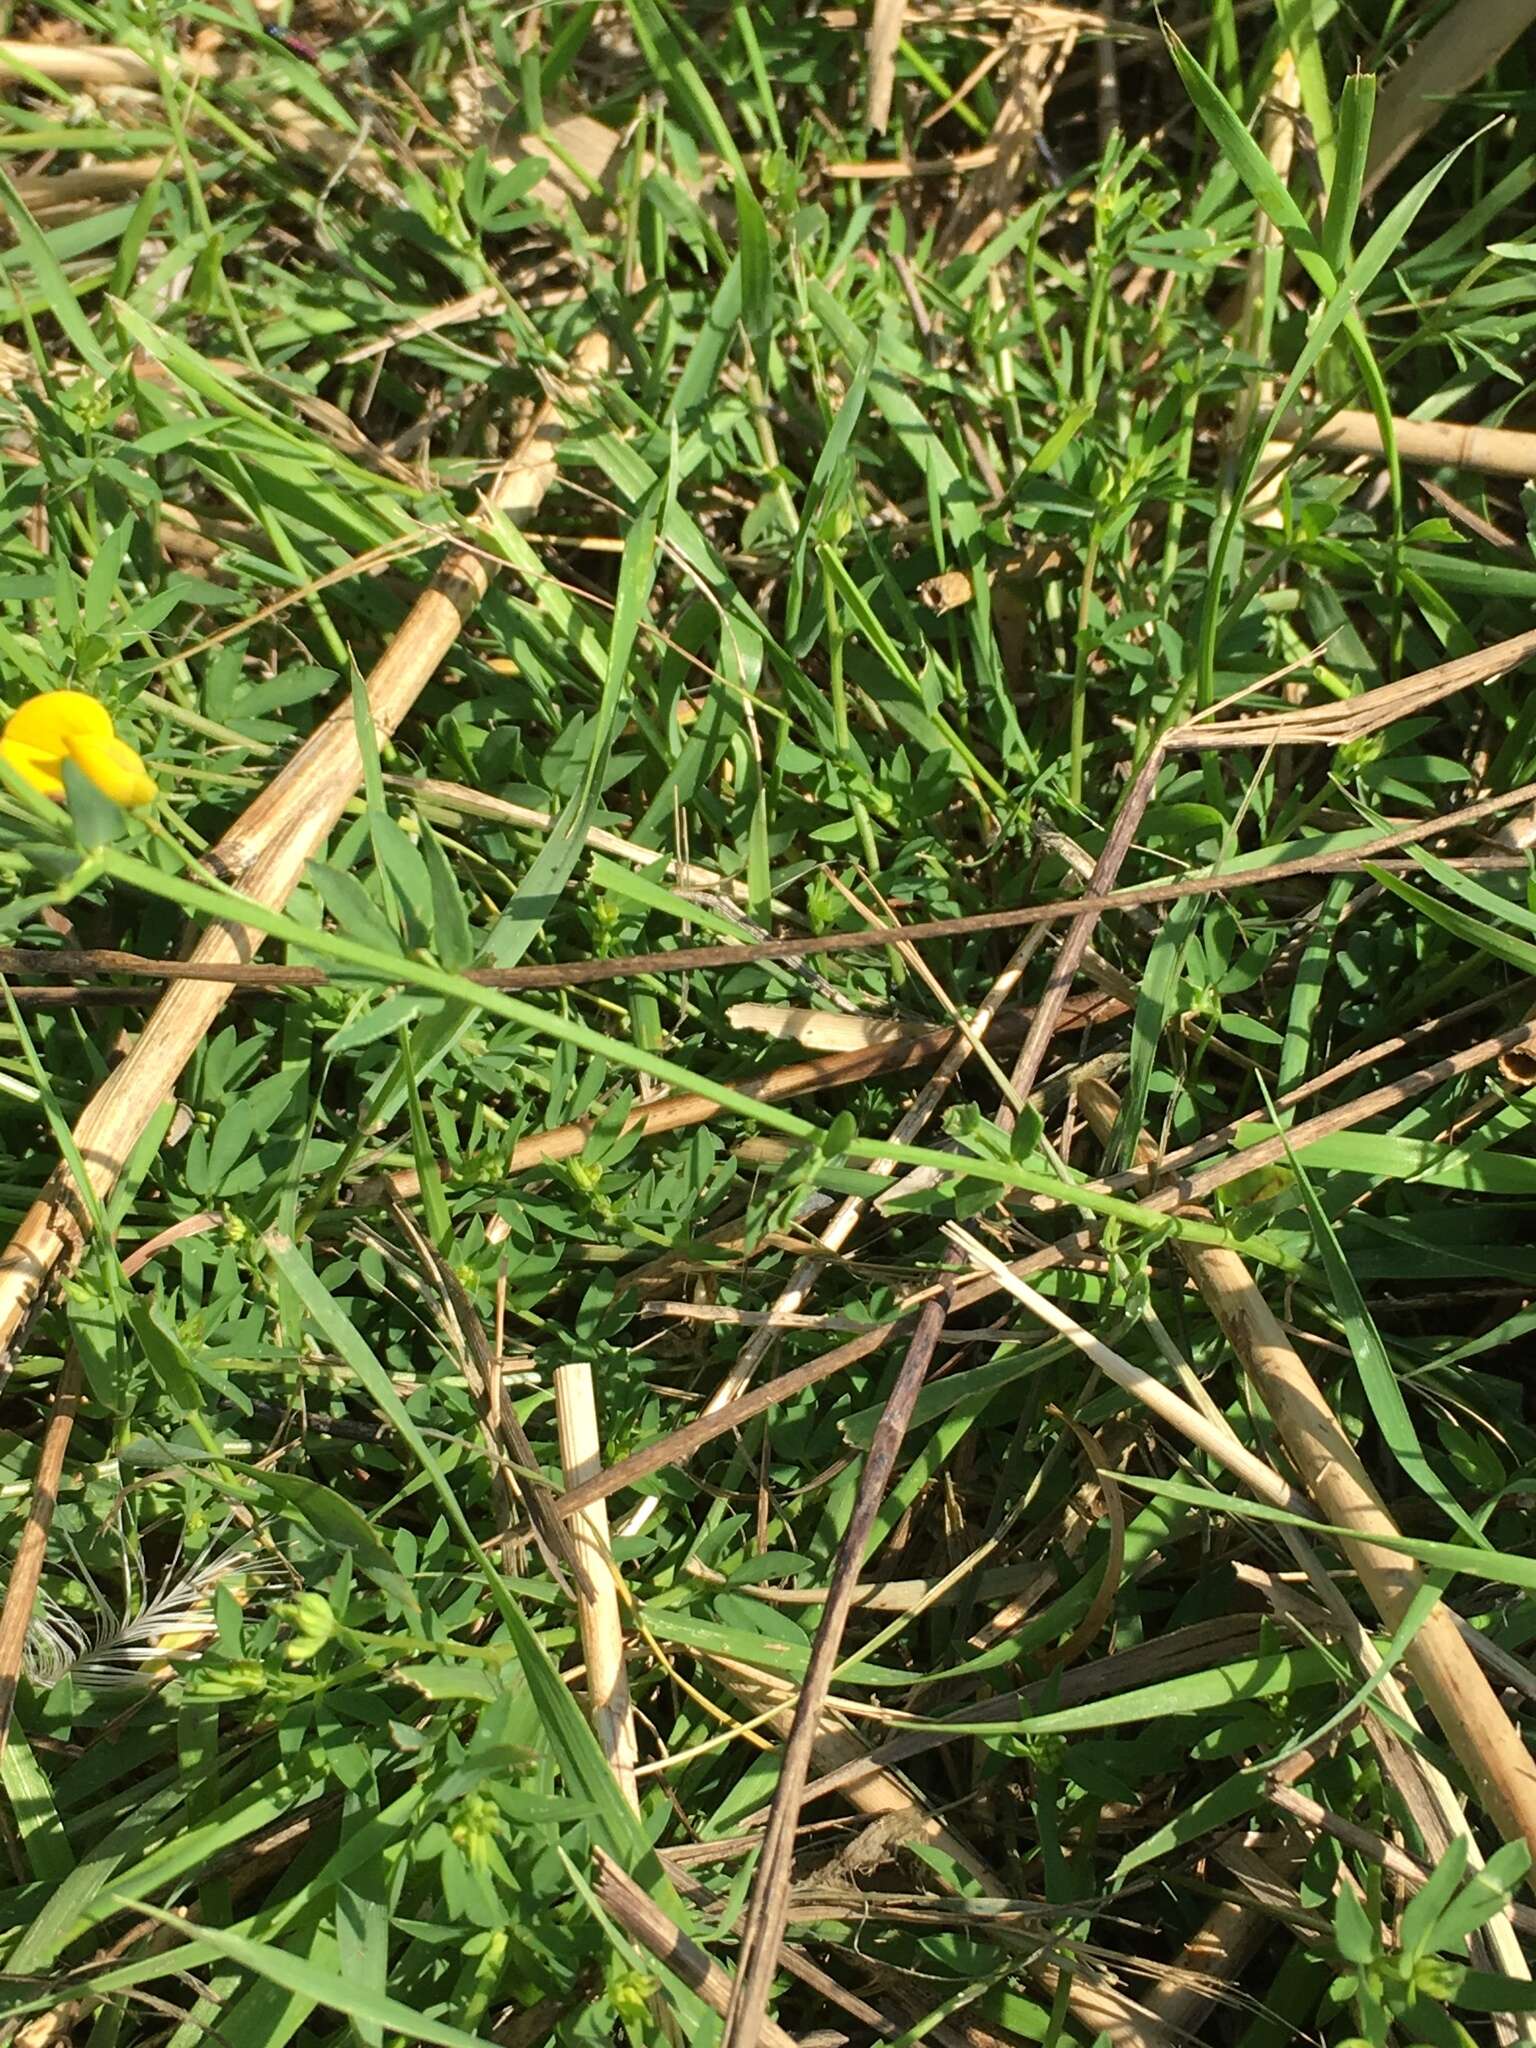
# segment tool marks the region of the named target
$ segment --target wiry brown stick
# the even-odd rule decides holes
[[[55,1387],[53,1403],[40,1451],[28,1516],[11,1570],[0,1615],[0,1757],[4,1753],[13,1714],[26,1639],[40,1581],[65,1456],[82,1389],[83,1377],[79,1354],[71,1346]]]
[[[362,778],[362,761],[351,696],[347,694],[219,843],[209,863],[255,901],[270,909],[282,907]],[[105,1194],[227,999],[227,987],[187,982],[168,989],[128,1054],[92,1097],[76,1126],[73,1138],[96,1196]],[[368,705],[379,737],[391,736],[439,664],[489,583],[483,554],[463,546],[450,552],[367,680]],[[0,1355],[12,1348],[29,1310],[50,1280],[78,1256],[90,1225],[90,1209],[62,1161],[40,1199],[28,1212],[0,1260]],[[524,520],[541,501],[555,477],[555,450],[562,430],[558,404],[549,398],[488,495],[488,506],[500,516]],[[254,929],[222,922],[205,928],[191,955],[195,964],[248,963],[263,936]],[[606,338],[590,335],[575,352],[573,390],[589,385],[609,359]]]
[[[995,1897],[1004,1895],[1007,1887],[976,1850],[941,1818],[930,1813],[895,1773],[881,1767],[862,1740],[827,1707],[818,1717],[812,1750],[820,1776],[818,1787],[836,1788],[852,1807],[870,1817],[891,1844],[919,1843],[946,1859]],[[1173,2048],[1171,2037],[1101,1971],[1080,1966],[1070,1978],[1067,1993],[1073,2014],[1090,2037],[1102,2032],[1116,2048]],[[787,1736],[793,1721],[791,1688],[780,1678],[715,1655],[709,1662],[757,1712],[769,1709],[769,1724]],[[1025,1965],[1047,1996],[1054,1996],[1062,1974],[1056,1963],[1042,1958]],[[802,1974],[792,1948],[780,1947],[782,1965],[793,1974]],[[1063,1689],[1063,1699],[1082,1679],[1078,1672],[1049,1682]],[[767,1819],[754,1815],[749,1826]]]
[[[801,1798],[809,1773],[820,1720],[855,1595],[864,1552],[947,1313],[947,1299],[941,1297],[925,1305],[871,1443],[850,1518],[835,1561],[827,1600],[798,1697],[790,1735],[786,1742],[742,1940],[742,1961],[727,2015],[721,2048],[758,2048],[787,1919],[788,1896]]]
[[[1536,802],[1536,781],[1378,835],[1353,847],[1301,856],[1263,866],[1192,876],[1174,881],[960,917],[924,921],[900,927],[899,938],[905,944],[937,942],[1114,912],[1269,886],[1279,882],[1354,871],[1388,853]],[[507,991],[558,990],[645,975],[679,973],[869,950],[893,943],[889,931],[854,930],[818,935],[795,935],[561,963],[540,963],[504,970],[482,970],[467,977]],[[306,966],[268,967],[248,962],[164,962],[141,959],[129,972],[151,973],[158,978],[200,979],[270,986],[321,986],[333,978],[325,970]]]

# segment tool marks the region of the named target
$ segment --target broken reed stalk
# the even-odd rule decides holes
[[[92,1201],[87,1199],[62,1161],[0,1258],[0,1355],[7,1354],[44,1287],[82,1250],[94,1206],[114,1185],[127,1159],[226,1001],[229,989],[217,983],[179,982],[166,991],[128,1054],[94,1094],[75,1126],[73,1140],[90,1182]],[[349,692],[219,842],[208,861],[222,877],[269,910],[282,907],[362,779],[362,756]],[[481,551],[458,546],[449,552],[366,681],[368,707],[380,738],[392,735],[451,646],[488,586],[489,570]],[[562,433],[561,404],[589,390],[610,359],[606,337],[591,334],[578,346],[564,398],[547,398],[486,496],[489,512],[522,521],[541,503],[556,475],[556,448]],[[190,958],[203,965],[249,961],[263,938],[255,929],[220,921],[203,929]]]
[[[948,1860],[992,1897],[1007,1896],[1007,1885],[970,1844],[924,1806],[909,1786],[874,1760],[866,1743],[825,1706],[819,1714],[812,1746],[813,1759],[824,1783],[872,1821],[890,1823],[902,1842],[919,1843]],[[1174,2048],[1174,2039],[1140,2006],[1095,1969],[1079,1964],[1069,1980],[1067,1995],[1073,2015],[1090,2038],[1101,2034],[1117,2048]],[[713,1655],[708,1662],[744,1702],[783,1738],[793,1726],[794,1695],[784,1679],[723,1657]],[[1053,1997],[1063,1974],[1056,1963],[1031,1959],[1023,1965],[1047,1997]],[[931,1864],[929,1873],[947,1889],[954,1890]]]
[[[851,1610],[866,1547],[947,1314],[948,1298],[942,1295],[924,1306],[871,1442],[848,1523],[834,1563],[827,1598],[796,1703],[791,1728],[784,1749],[742,1937],[741,1962],[722,2037],[722,2048],[758,2048],[786,1926],[801,1798],[808,1779],[821,1718]]]
[[[1387,1628],[1395,1631],[1426,1584],[1414,1560],[1370,1541],[1373,1536],[1396,1537],[1399,1533],[1332,1409],[1276,1320],[1242,1258],[1228,1248],[1179,1242],[1175,1248],[1230,1342],[1322,1520],[1351,1533],[1341,1545]],[[1411,1639],[1403,1658],[1491,1817],[1506,1840],[1524,1839],[1536,1858],[1536,1764],[1443,1602],[1436,1602]],[[1077,1096],[1102,1143],[1112,1133],[1120,1104],[1112,1089],[1097,1081],[1084,1083]]]
[[[1209,1416],[1106,1346],[952,1223],[945,1233],[1044,1324],[1069,1340],[1106,1374],[1237,1476],[1260,1498],[1310,1520],[1310,1505],[1276,1470],[1247,1450],[1217,1411]],[[1480,1867],[1481,1856],[1452,1786],[1432,1764],[1409,1749],[1373,1710],[1367,1717],[1367,1730],[1432,1854],[1439,1855],[1454,1836],[1465,1839],[1472,1867]],[[1310,1543],[1298,1530],[1286,1529],[1284,1538],[1324,1604],[1315,1619],[1337,1629],[1358,1668],[1375,1686],[1378,1706],[1411,1730],[1418,1725],[1394,1673],[1384,1669],[1373,1641],[1328,1575]],[[1506,1923],[1494,1922],[1482,1933],[1502,1972],[1528,1981],[1529,1969]],[[905,1737],[882,1748],[897,1755],[925,1745],[929,1738]],[[812,1796],[834,1788],[830,1784],[810,1787]],[[1439,1611],[1458,1626],[1443,1606]]]
[[[585,1665],[585,1686],[593,1727],[622,1795],[638,1815],[640,1808],[637,1779],[638,1744],[625,1660],[623,1632],[605,1501],[596,1501],[569,1518],[569,1528],[579,1572],[576,1596],[578,1624]],[[580,1484],[602,1471],[601,1445],[591,1365],[582,1361],[557,1367],[553,1375],[560,1457],[567,1487]]]

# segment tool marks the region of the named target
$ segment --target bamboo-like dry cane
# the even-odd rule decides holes
[[[902,34],[907,0],[874,0],[866,35],[867,75],[866,118],[869,129],[884,133],[890,119],[895,73],[895,61]]]
[[[1228,1248],[1179,1242],[1175,1247],[1239,1357],[1322,1519],[1351,1533],[1342,1545],[1375,1608],[1394,1631],[1425,1586],[1416,1561],[1371,1541],[1374,1536],[1395,1537],[1399,1533],[1331,1407],[1281,1328],[1242,1259]],[[1536,1764],[1443,1602],[1435,1604],[1412,1638],[1403,1658],[1504,1839],[1524,1839],[1536,1857]],[[1097,1081],[1085,1083],[1078,1097],[1101,1141],[1113,1130],[1119,1106],[1113,1091]]]
[[[623,1629],[610,1544],[606,1502],[599,1500],[569,1518],[568,1528],[585,1587],[579,1581],[576,1596],[578,1623],[586,1671],[585,1685],[594,1729],[622,1795],[637,1814],[640,1809],[636,1774],[638,1747],[624,1654]],[[553,1376],[560,1454],[567,1487],[580,1484],[601,1470],[601,1446],[591,1365],[582,1361],[557,1367]]]
[[[221,840],[209,859],[222,875],[263,907],[281,909],[362,779],[362,760],[352,701],[348,693]],[[98,1089],[75,1125],[74,1140],[96,1197],[106,1193],[228,997],[227,986],[179,981],[162,998],[127,1056]],[[394,733],[488,587],[489,571],[483,553],[461,546],[450,551],[366,681],[368,708],[381,738]],[[62,1161],[0,1258],[0,1355],[11,1351],[28,1313],[50,1280],[78,1256],[89,1228],[90,1209]],[[606,337],[593,333],[576,350],[566,393],[548,398],[487,495],[488,510],[506,519],[524,520],[538,507],[555,478],[562,406],[589,392],[610,359]],[[221,921],[204,929],[190,958],[208,963],[250,960],[263,936],[253,929]]]
[[[1305,1516],[1311,1504],[1272,1467],[1245,1447],[1216,1410],[1209,1415],[1109,1348],[957,1226],[949,1224],[945,1234],[1045,1325],[1068,1339],[1114,1381],[1232,1472],[1259,1498]],[[1481,1864],[1477,1848],[1451,1786],[1429,1761],[1403,1748],[1396,1735],[1373,1722],[1371,1732],[1385,1761],[1401,1752],[1391,1772],[1432,1853],[1439,1854],[1454,1836],[1465,1837],[1472,1866]],[[1360,1671],[1375,1684],[1379,1705],[1412,1729],[1418,1723],[1392,1671],[1385,1671],[1371,1638],[1326,1575],[1308,1540],[1289,1530],[1286,1539],[1323,1600],[1326,1619],[1339,1631]],[[1529,1968],[1505,1921],[1494,1922],[1484,1932],[1505,1974],[1528,1980]],[[1454,1617],[1442,1606],[1439,1610],[1456,1628]],[[1479,1670],[1477,1676],[1485,1692],[1492,1693]],[[904,1747],[901,1742],[885,1746],[894,1752]],[[834,1789],[830,1785],[810,1788],[814,1792]],[[906,1746],[924,1739],[908,1737]]]
[[[1393,419],[1393,439],[1399,455],[1405,462],[1428,467],[1446,466],[1526,480],[1536,477],[1536,433],[1452,422]],[[1384,455],[1384,445],[1380,427],[1373,413],[1343,408],[1306,429],[1306,444],[1352,454]]]

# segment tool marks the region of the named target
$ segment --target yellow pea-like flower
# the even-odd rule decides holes
[[[33,787],[52,799],[64,797],[63,762],[71,759],[98,790],[126,809],[149,804],[158,788],[135,750],[115,735],[109,713],[99,701],[83,692],[63,688],[29,698],[9,717],[0,736],[0,755]]]

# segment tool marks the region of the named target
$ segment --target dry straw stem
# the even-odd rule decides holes
[[[893,95],[896,56],[901,38],[907,0],[873,0],[866,40],[868,80],[867,91],[867,124],[872,131],[883,133],[889,122]]]
[[[130,50],[108,45],[56,44],[4,39],[0,44],[0,69],[22,77],[29,73],[61,84],[79,86],[128,87],[152,90],[159,84],[153,66]],[[190,52],[182,52],[179,60],[186,69],[211,69]]]
[[[1245,1368],[1322,1520],[1352,1532],[1342,1547],[1387,1628],[1395,1631],[1426,1583],[1416,1562],[1369,1539],[1399,1534],[1337,1418],[1272,1313],[1240,1256],[1225,1248],[1181,1242],[1175,1247]],[[1484,1805],[1506,1839],[1524,1839],[1536,1858],[1536,1765],[1444,1603],[1436,1602],[1408,1645],[1403,1657]],[[1088,1082],[1079,1092],[1079,1100],[1102,1142],[1113,1129],[1119,1106],[1113,1091],[1101,1082]]]
[[[1397,452],[1404,461],[1430,467],[1446,466],[1527,480],[1536,477],[1536,433],[1439,421],[1393,420],[1393,437]],[[1343,408],[1306,429],[1306,446],[1359,455],[1384,455],[1384,440],[1373,413]]]
[[[220,841],[209,861],[236,887],[265,908],[280,910],[362,779],[362,760],[351,695],[347,694]],[[126,1058],[109,1075],[77,1121],[73,1136],[96,1199],[105,1195],[226,1001],[228,990],[218,984],[181,982],[166,991]],[[392,735],[449,649],[488,586],[489,572],[482,551],[456,546],[446,557],[366,681],[368,706],[380,738]],[[0,1353],[8,1352],[45,1285],[82,1250],[91,1208],[62,1161],[0,1258]],[[607,338],[593,334],[578,345],[566,393],[545,400],[524,438],[487,493],[488,510],[515,521],[528,519],[555,480],[562,405],[588,393],[610,360]],[[257,930],[222,922],[203,929],[190,957],[199,964],[248,963],[263,939]]]
[[[1281,264],[1281,232],[1276,222],[1262,210],[1255,221],[1243,288],[1243,308],[1237,335],[1238,346],[1246,356],[1266,356],[1266,314],[1279,294],[1270,288],[1272,275],[1277,283]],[[1297,117],[1301,103],[1300,76],[1291,50],[1284,48],[1274,71],[1264,111],[1261,147],[1280,184],[1288,186],[1297,138]],[[1234,456],[1242,450],[1254,418],[1273,401],[1274,379],[1256,368],[1235,405],[1227,437],[1227,447]],[[1256,494],[1248,509],[1252,516],[1273,516],[1273,507]]]
[[[1170,736],[1169,748],[1178,751],[1308,745],[1336,746],[1356,741],[1461,691],[1501,678],[1536,655],[1536,631],[1530,631],[1341,702],[1299,707],[1286,713],[1238,718],[1218,724],[1195,720]]]
[[[638,1745],[625,1661],[623,1631],[605,1502],[598,1501],[569,1518],[569,1531],[585,1588],[577,1587],[577,1615],[586,1673],[586,1691],[595,1732],[623,1796],[638,1815],[640,1808],[636,1775]],[[553,1377],[561,1463],[567,1487],[581,1483],[601,1471],[601,1447],[591,1365],[583,1362],[558,1366]]]

